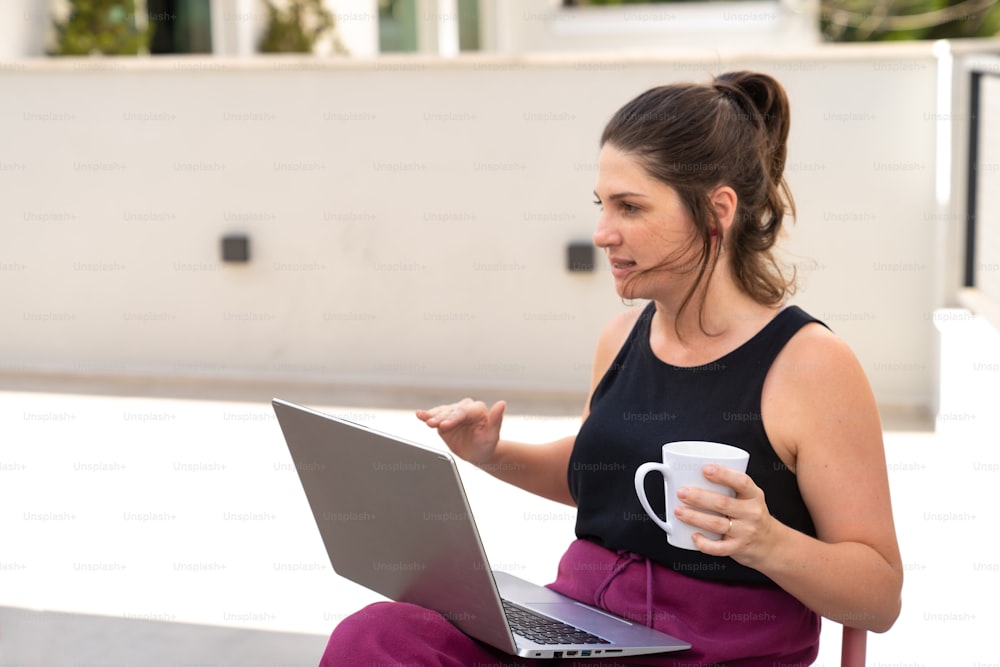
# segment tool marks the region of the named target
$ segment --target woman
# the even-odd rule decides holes
[[[811,663],[817,655],[820,616],[878,633],[890,629],[899,613],[902,570],[891,510],[879,415],[868,381],[852,351],[825,326],[786,301],[794,287],[771,253],[787,212],[795,212],[783,175],[789,124],[788,99],[779,83],[763,73],[735,72],[716,77],[710,85],[667,85],[644,92],[617,112],[603,132],[595,194],[601,213],[593,241],[607,253],[618,295],[650,303],[613,318],[598,338],[589,398],[579,433],[541,446],[500,439],[504,401],[489,407],[472,399],[416,412],[458,456],[525,490],[578,508],[577,537],[562,559],[553,589],[691,641],[692,650],[632,660],[632,664],[670,665],[715,664],[738,666]],[[435,615],[396,603],[381,603],[345,621],[334,631],[324,660],[333,665],[350,650],[352,664],[485,665],[523,663],[476,643]],[[644,514],[635,497],[632,478],[639,463],[659,459],[662,443],[690,439],[726,442],[751,452],[746,474],[706,465],[704,478],[734,489],[735,498],[693,488],[680,488],[676,519],[724,538],[695,537],[696,551],[675,548]],[[375,627],[393,627],[391,635],[381,635]]]

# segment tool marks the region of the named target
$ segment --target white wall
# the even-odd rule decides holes
[[[649,86],[744,67],[769,71],[785,82],[794,107],[788,173],[800,214],[786,244],[803,280],[798,302],[830,325],[856,349],[883,404],[928,405],[936,396],[933,309],[944,304],[937,258],[942,219],[934,194],[936,69],[930,45],[824,48],[787,54],[699,59],[679,53],[639,58],[577,57],[340,60],[281,58],[238,61],[186,59],[38,61],[0,69],[0,212],[5,237],[0,248],[0,366],[9,374],[44,370],[75,373],[231,376],[454,388],[455,393],[494,388],[497,395],[527,391],[584,392],[596,335],[608,317],[621,309],[602,258],[592,275],[565,271],[565,244],[590,237],[595,218],[591,197],[599,132],[614,109]],[[219,262],[219,238],[234,231],[250,234],[252,261],[244,267]]]

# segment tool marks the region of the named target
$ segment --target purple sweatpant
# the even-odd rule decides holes
[[[578,600],[682,638],[693,645],[691,650],[636,658],[539,661],[511,657],[468,637],[437,613],[406,603],[387,602],[373,604],[342,621],[332,633],[320,667],[481,667],[525,665],[623,666],[627,665],[747,667],[802,666],[811,664],[817,656],[820,626],[819,617],[786,592],[775,588],[759,588],[703,581],[684,575],[630,553],[615,553],[585,540],[573,541],[560,563],[557,578],[549,587]]]

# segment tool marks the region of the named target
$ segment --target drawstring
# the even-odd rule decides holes
[[[652,564],[649,559],[644,559],[646,567],[646,599],[647,607],[646,626],[652,628],[654,619],[653,590],[653,581]]]
[[[617,561],[609,574],[596,589],[594,595],[594,604],[603,609],[607,609],[604,600],[607,590],[614,579],[619,575],[632,563],[644,562],[646,571],[646,618],[644,624],[648,627],[653,627],[654,610],[653,599],[653,577],[651,561],[634,553],[619,550]]]

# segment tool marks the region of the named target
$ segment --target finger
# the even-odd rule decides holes
[[[700,533],[695,533],[692,537],[693,542],[698,550],[708,555],[717,556],[728,556],[734,554],[736,541],[730,539],[713,540]]]
[[[696,487],[681,487],[677,493],[677,497],[686,505],[696,508],[730,516],[735,513],[734,504],[739,501],[730,496],[707,489]]]
[[[435,426],[442,418],[446,413],[450,406],[436,406],[429,409],[421,409],[416,411],[416,417],[431,426]]]
[[[754,497],[756,494],[756,486],[750,477],[744,473],[732,469],[727,467],[714,464],[709,464],[703,467],[703,476],[709,481],[731,487],[736,491],[737,497],[744,498]]]
[[[426,410],[418,410],[416,416],[423,421],[430,427],[438,427],[446,420],[452,419],[456,416],[457,404],[439,406]]]
[[[418,414],[433,415],[439,414],[443,411],[447,411],[461,404],[455,401],[455,403],[441,404],[425,409],[419,409],[416,411]]]
[[[467,413],[460,408],[456,407],[449,410],[443,411],[429,422],[430,425],[435,425],[439,430],[446,431],[452,429],[461,424],[468,418]]]
[[[466,398],[461,401],[446,407],[442,422],[457,423],[467,421],[474,422],[488,418],[488,411],[486,405],[481,401],[475,401],[469,398]]]
[[[687,524],[695,528],[709,532],[721,534],[727,530],[729,525],[729,517],[725,515],[721,516],[719,514],[709,513],[684,505],[678,505],[674,511],[675,517]]]
[[[488,419],[491,424],[495,423],[498,425],[502,420],[506,407],[506,402],[501,400],[496,402],[490,409]]]
[[[421,409],[416,411],[417,418],[425,422],[428,426],[446,430],[450,430],[460,424],[481,419],[485,419],[491,422],[501,419],[507,403],[499,400],[489,411],[484,403],[467,397],[456,403],[441,405],[425,410]]]
[[[677,507],[674,515],[683,522],[704,532],[694,533],[692,539],[698,549],[706,554],[715,555],[731,555],[734,551],[737,543],[732,539],[730,527],[731,519],[727,516],[720,516],[713,514],[709,514],[685,507]],[[718,534],[725,537],[718,539],[714,539]],[[706,534],[713,534],[712,538],[706,536]]]

